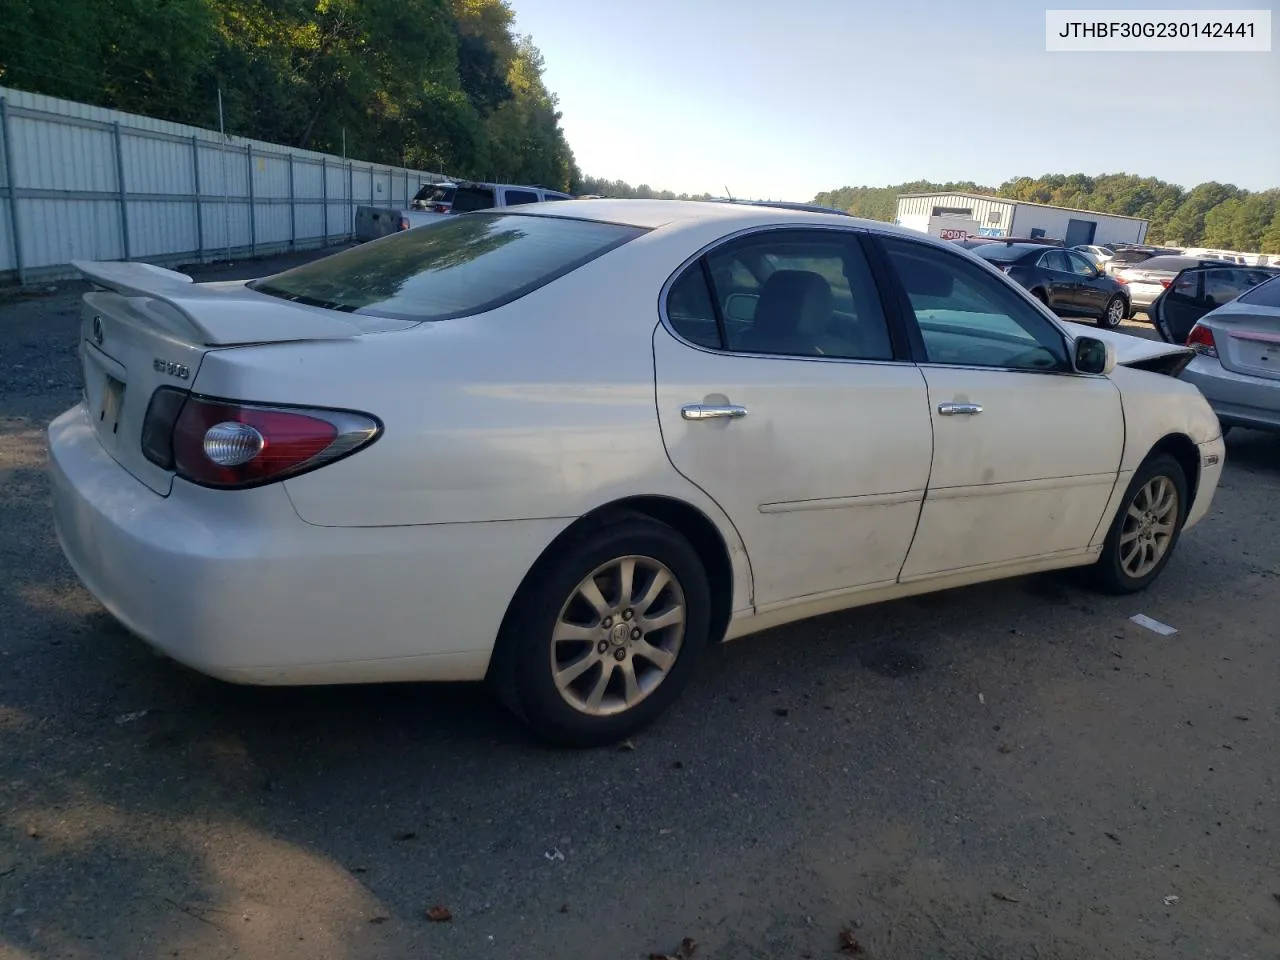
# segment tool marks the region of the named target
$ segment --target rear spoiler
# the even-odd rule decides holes
[[[185,328],[182,334],[194,342],[211,346],[359,337],[362,332],[357,326],[329,313],[272,298],[234,295],[196,283],[188,275],[142,262],[73,261],[71,265],[94,285],[129,298],[148,301],[153,315],[157,314],[171,326],[176,323]]]

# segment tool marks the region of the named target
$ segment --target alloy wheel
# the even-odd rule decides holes
[[[1125,315],[1125,306],[1123,300],[1118,297],[1112,299],[1108,305],[1106,319],[1108,326],[1119,326],[1123,320]]]
[[[1140,488],[1128,506],[1119,538],[1119,551],[1120,565],[1125,574],[1136,580],[1146,576],[1154,570],[1166,555],[1173,541],[1179,510],[1179,495],[1176,487],[1169,477],[1161,475],[1153,478]]]
[[[592,716],[610,716],[629,710],[650,695],[667,677],[674,666],[684,640],[686,603],[682,588],[670,568],[654,558],[629,555],[602,564],[581,581],[561,609],[553,631],[550,653],[553,683],[563,699],[576,710]]]

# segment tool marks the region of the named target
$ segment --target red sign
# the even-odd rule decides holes
[[[963,229],[949,228],[940,230],[940,238],[944,240],[964,240],[968,239],[969,235],[967,231]]]

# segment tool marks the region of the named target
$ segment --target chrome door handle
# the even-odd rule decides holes
[[[938,405],[938,413],[943,416],[970,415],[976,415],[983,412],[983,408],[980,404],[972,403],[942,403]]]
[[[687,404],[682,407],[681,412],[683,419],[693,421],[715,419],[739,419],[745,417],[748,411],[745,407],[736,405]]]

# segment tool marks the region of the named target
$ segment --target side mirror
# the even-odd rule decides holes
[[[1092,337],[1081,337],[1075,340],[1073,364],[1076,371],[1081,373],[1109,375],[1116,366],[1117,356],[1115,348],[1111,343]]]

